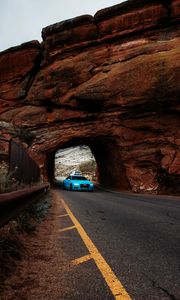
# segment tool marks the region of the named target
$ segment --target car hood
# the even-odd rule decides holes
[[[72,183],[85,184],[94,184],[90,181],[86,180],[71,180]]]

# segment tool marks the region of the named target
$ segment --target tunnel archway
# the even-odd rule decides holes
[[[130,185],[127,177],[123,161],[121,157],[120,148],[112,137],[98,136],[100,137],[88,138],[83,138],[85,139],[79,138],[71,139],[71,140],[61,145],[59,145],[56,151],[51,152],[47,152],[46,156],[45,175],[47,177],[49,182],[53,185],[55,181],[54,170],[55,172],[55,154],[57,150],[72,147],[75,147],[81,145],[85,145],[89,147],[96,161],[97,165],[97,179],[98,183],[104,186],[109,187],[116,188],[121,190],[125,190],[130,189]]]

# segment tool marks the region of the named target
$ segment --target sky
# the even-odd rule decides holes
[[[42,41],[41,34],[42,28],[52,24],[78,16],[85,14],[93,15],[99,10],[103,8],[111,6],[126,1],[124,0],[0,0],[0,52],[11,47],[16,46],[28,41],[35,40]]]

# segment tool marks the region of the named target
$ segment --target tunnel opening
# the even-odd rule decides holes
[[[77,172],[81,174],[90,180],[96,181],[96,170],[97,166],[95,158],[90,149],[89,146],[85,145],[80,145],[78,146],[65,148],[63,149],[59,149],[55,154],[54,176],[56,180],[61,180],[68,176],[72,173]]]
[[[70,172],[76,169],[79,170],[79,166],[71,164],[70,163],[70,167],[65,168],[62,173],[61,167],[60,157],[63,152],[68,153],[75,150],[72,149],[80,149],[89,153],[90,157],[89,167],[94,167],[94,172],[92,177],[92,174],[87,174],[92,179],[102,186],[119,190],[130,190],[131,188],[128,178],[126,174],[126,169],[123,161],[121,157],[121,148],[120,146],[114,137],[106,136],[97,136],[95,137],[81,138],[76,137],[61,145],[57,147],[56,151],[46,154],[46,172],[48,180],[52,186],[56,181],[56,177],[61,176],[68,176]],[[81,168],[86,167],[86,163],[88,166],[88,162],[83,163],[83,155],[79,155],[82,156],[82,164]],[[83,174],[86,175],[86,171],[81,169]],[[59,171],[57,171],[57,167],[58,163],[59,165]],[[66,157],[66,162],[68,159]],[[59,162],[57,162],[59,158]],[[85,164],[85,166],[82,165]]]

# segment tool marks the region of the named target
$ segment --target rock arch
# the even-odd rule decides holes
[[[89,145],[99,165],[99,178],[101,183],[120,189],[131,189],[137,192],[158,192],[162,189],[166,190],[170,181],[171,187],[176,188],[180,173],[179,160],[179,90],[180,47],[179,30],[180,6],[178,0],[169,1],[164,6],[164,1],[156,0],[147,1],[132,0],[98,12],[94,17],[86,15],[45,27],[42,32],[43,42],[32,41],[7,50],[0,53],[0,125],[1,135],[23,139],[18,132],[23,131],[29,136],[29,141],[26,145],[28,152],[39,164],[44,175],[52,179],[54,153],[61,147],[77,145],[81,143]]]
[[[73,147],[81,145],[85,145],[89,147],[96,160],[97,165],[98,169],[97,171],[99,180],[99,182],[105,186],[110,187],[117,188],[123,190],[130,189],[130,185],[128,179],[126,175],[125,168],[123,162],[121,158],[121,153],[118,145],[116,145],[116,141],[110,136],[97,136],[97,135],[93,137],[83,138],[74,137],[76,138],[70,140],[64,144],[59,144],[57,150],[64,148]],[[56,151],[51,152],[46,152],[46,156],[45,171],[47,175],[49,182],[53,183],[54,179],[54,159]]]

